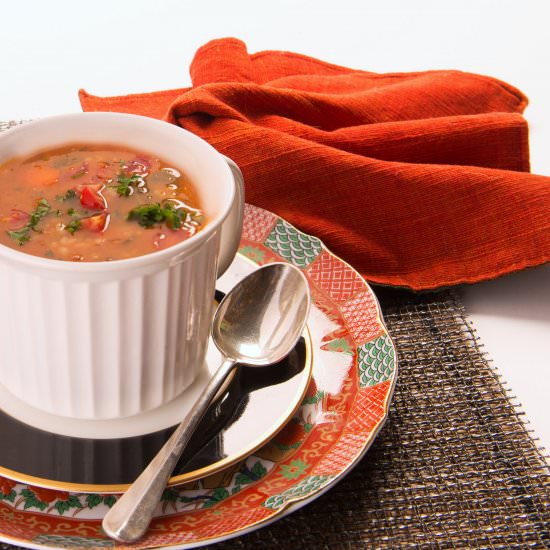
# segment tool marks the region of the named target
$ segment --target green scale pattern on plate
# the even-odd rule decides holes
[[[385,334],[366,344],[358,348],[358,357],[359,383],[360,387],[365,387],[372,386],[390,379],[394,371],[395,365],[395,352],[389,336]]]
[[[268,236],[264,244],[275,252],[280,256],[289,262],[302,269],[308,266],[322,251],[322,244],[319,239],[304,234],[300,232],[283,220],[279,219],[271,233]]]
[[[300,500],[317,491],[333,479],[336,476],[325,476],[315,475],[313,476],[309,476],[298,483],[294,486],[279,494],[269,497],[263,504],[264,507],[272,509],[278,509],[290,502],[294,500]]]

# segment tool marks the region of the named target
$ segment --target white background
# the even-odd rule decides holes
[[[304,1],[294,0],[260,1],[126,1],[0,0],[2,27],[0,31],[0,120],[31,118],[80,110],[76,92],[81,87],[96,95],[115,95],[189,86],[188,68],[196,49],[210,39],[233,35],[246,41],[250,52],[267,49],[296,51],[342,65],[377,72],[413,71],[428,69],[458,69],[496,76],[520,88],[532,101],[525,114],[530,124],[532,171],[550,176],[550,4],[547,0],[373,1]],[[546,448],[550,449],[550,423],[547,404],[550,382],[550,267],[546,266],[462,289],[468,312],[487,351],[521,403]]]

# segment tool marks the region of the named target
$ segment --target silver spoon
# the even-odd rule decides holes
[[[241,363],[252,366],[265,366],[279,362],[292,350],[303,331],[310,306],[309,286],[300,270],[289,264],[275,263],[258,269],[238,283],[223,299],[215,314],[212,327],[212,339],[224,357],[223,362],[188,414],[147,467],[113,506],[105,516],[102,523],[103,528],[110,537],[123,542],[132,542],[143,536],[147,529],[170,476],[187,444],[212,400],[235,365]]]

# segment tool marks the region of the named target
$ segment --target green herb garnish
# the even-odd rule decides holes
[[[73,189],[68,189],[64,195],[58,195],[54,198],[59,202],[63,202],[72,199],[76,197],[76,191]]]
[[[118,185],[112,185],[109,187],[116,189],[118,195],[128,197],[133,193],[135,185],[139,184],[142,180],[141,176],[134,174],[129,175],[121,171],[117,176]]]
[[[35,228],[39,221],[51,211],[51,207],[47,200],[43,198],[39,200],[35,209],[31,214],[29,222],[31,229],[36,230]]]
[[[204,224],[203,223],[205,219],[204,215],[197,212],[198,213],[191,213],[191,221],[198,225]]]
[[[157,224],[165,223],[171,229],[179,229],[182,225],[188,213],[184,208],[175,208],[171,203],[167,203],[163,206],[159,203],[152,204],[146,204],[136,207],[129,212],[127,219],[131,221],[135,221],[140,225],[146,228],[150,228]]]
[[[188,213],[185,209],[181,208],[175,208],[174,204],[167,202],[162,208],[166,223],[168,227],[175,230],[181,228],[182,225],[186,218]]]
[[[77,179],[85,175],[87,172],[86,168],[83,168],[78,171],[74,173],[71,177],[73,179]]]
[[[75,209],[71,207],[67,210],[67,214],[70,216],[74,216],[75,214]]]
[[[31,232],[32,230],[38,232],[37,226],[42,218],[50,212],[51,208],[47,200],[42,198],[38,202],[27,223],[23,228],[13,231],[7,231],[7,234],[21,246],[26,242],[30,240]]]
[[[7,234],[21,246],[26,242],[30,240],[30,229],[27,225],[21,229],[12,231],[7,231]]]
[[[75,219],[70,222],[70,223],[66,225],[64,229],[68,231],[73,236],[75,232],[80,229],[81,225],[81,223],[80,219]]]

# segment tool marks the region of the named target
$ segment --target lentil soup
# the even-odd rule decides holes
[[[156,156],[112,145],[74,144],[41,152],[31,157],[13,159],[0,166],[0,243],[37,256],[70,261],[109,261],[144,255],[176,244],[190,237],[203,227],[205,220],[194,188],[182,172]]]

